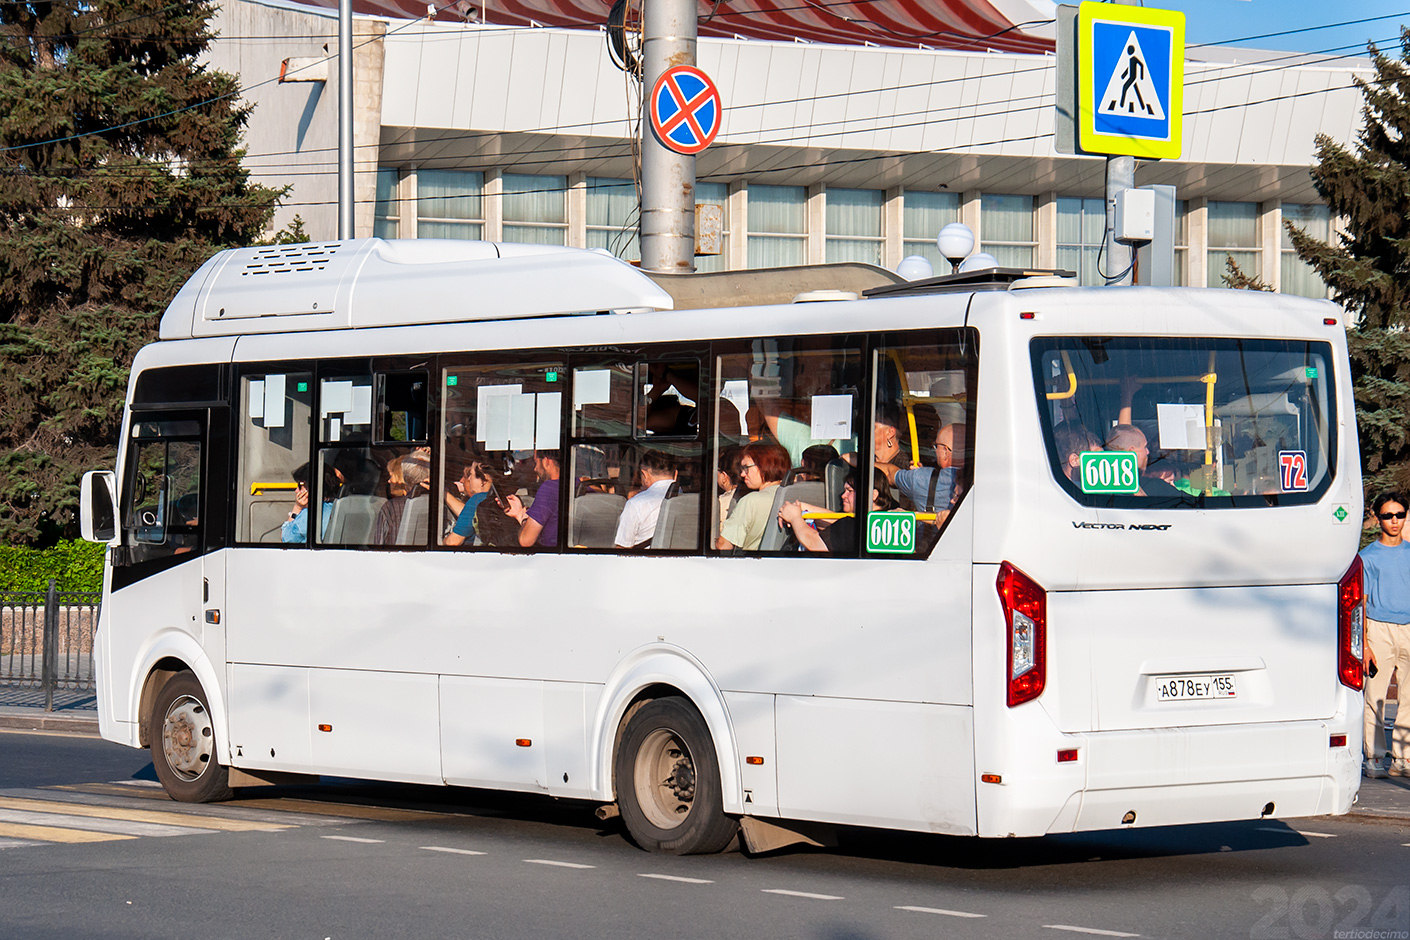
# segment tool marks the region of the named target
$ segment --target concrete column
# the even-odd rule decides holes
[[[353,215],[353,232],[347,237],[367,237],[372,234],[376,199],[376,170],[378,166],[382,120],[382,96],[385,49],[383,38],[387,29],[387,22],[379,20],[358,19],[353,22],[352,138],[354,175],[353,196],[355,209]]]
[[[1282,223],[1281,200],[1274,199],[1261,203],[1259,209],[1261,268],[1260,280],[1275,291],[1281,291],[1281,241]]]
[[[1194,287],[1207,287],[1209,272],[1208,245],[1208,199],[1202,197],[1188,200],[1187,230],[1188,234],[1188,276],[1187,285]]]
[[[418,237],[418,168],[413,165],[402,171],[398,182],[397,195],[398,237],[404,239],[414,239]]]
[[[747,184],[739,179],[729,183],[728,207],[729,225],[729,235],[727,265],[729,270],[742,270],[748,268],[748,205]]]
[[[1048,192],[1037,197],[1035,228],[1037,243],[1035,255],[1035,266],[1039,268],[1052,269],[1057,268],[1057,218],[1056,193]]]
[[[882,224],[883,238],[882,265],[893,272],[905,256],[904,243],[904,193],[902,187],[894,187],[886,190],[883,211]]]
[[[825,187],[821,184],[816,184],[807,188],[806,220],[807,230],[807,249],[806,256],[808,264],[821,264],[825,262],[826,252],[826,198]]]
[[[695,156],[676,153],[659,142],[643,114],[641,149],[642,195],[640,234],[643,271],[688,274],[694,271]],[[697,0],[643,0],[643,90],[648,97],[664,71],[678,65],[696,65]]]
[[[587,174],[584,172],[572,173],[568,178],[567,209],[567,218],[568,224],[567,243],[568,247],[587,248],[586,234],[587,202]]]
[[[981,195],[980,191],[967,191],[962,194],[960,209],[960,221],[974,232],[975,239],[975,251],[979,251],[982,240]]]
[[[488,241],[503,241],[503,170],[494,169],[485,172],[483,204],[484,212],[484,239]]]

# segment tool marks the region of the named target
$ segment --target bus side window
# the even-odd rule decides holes
[[[867,551],[890,557],[924,557],[935,544],[951,514],[969,487],[973,438],[971,389],[976,347],[952,331],[946,331],[927,343],[908,336],[893,344],[878,344],[874,350],[875,389],[873,463],[889,486],[877,505],[864,507],[866,512],[895,510],[914,515],[913,523],[868,528]]]
[[[466,549],[549,550],[561,546],[563,537],[560,515],[564,461],[562,417],[566,374],[563,362],[541,361],[488,365],[450,365],[443,372],[444,405],[442,410],[443,472],[445,487],[438,516],[440,543]],[[487,480],[488,488],[478,493],[460,489],[467,467],[475,480]]]
[[[245,544],[284,544],[285,526],[296,514],[297,485],[293,472],[301,468],[308,473],[313,397],[313,376],[306,372],[257,371],[244,373],[240,382],[236,541]]]

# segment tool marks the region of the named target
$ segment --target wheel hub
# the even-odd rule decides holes
[[[167,710],[163,723],[161,744],[167,764],[183,781],[194,781],[202,775],[212,759],[214,738],[209,714],[202,702],[190,696],[180,696]]]
[[[671,830],[683,825],[691,813],[697,785],[697,775],[694,762],[681,737],[671,730],[659,729],[648,736],[638,752],[634,782],[639,805],[651,824],[660,829]]]

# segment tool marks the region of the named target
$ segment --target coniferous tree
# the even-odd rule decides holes
[[[78,477],[84,469],[112,466],[129,367],[135,350],[152,339],[162,310],[184,280],[217,249],[256,240],[267,224],[280,192],[250,183],[241,163],[240,135],[248,114],[233,76],[203,67],[197,60],[213,37],[207,24],[214,6],[192,0],[55,0],[40,2],[0,2],[0,540],[43,543],[74,532]]]
[[[1364,479],[1369,490],[1410,486],[1410,336],[1405,331],[1410,322],[1410,29],[1402,29],[1399,58],[1369,47],[1375,73],[1368,81],[1355,80],[1364,97],[1363,122],[1353,149],[1320,134],[1316,139],[1317,162],[1312,168],[1313,182],[1334,216],[1345,218],[1346,230],[1333,244],[1324,243],[1288,222],[1287,227],[1298,255],[1315,269],[1332,290],[1334,299],[1350,311],[1353,322],[1347,323]]]

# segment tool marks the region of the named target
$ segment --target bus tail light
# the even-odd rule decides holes
[[[1356,690],[1363,689],[1364,629],[1364,604],[1363,571],[1361,559],[1358,555],[1338,585],[1338,676],[1341,683]]]
[[[997,586],[1007,625],[1008,649],[1007,704],[1012,707],[1037,698],[1044,691],[1046,674],[1046,592],[1034,581],[1010,563],[1004,562],[1000,567]]]

